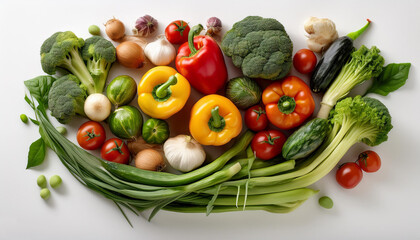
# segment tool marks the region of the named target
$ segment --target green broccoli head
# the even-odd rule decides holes
[[[84,46],[84,41],[82,38],[78,38],[74,33],[70,31],[58,32],[53,34],[52,36],[45,40],[41,47],[41,61],[42,69],[47,73],[52,75],[56,73],[57,69],[66,69],[76,76],[82,83],[88,91],[89,94],[96,93],[93,79],[84,63],[80,53],[81,48]]]
[[[282,78],[288,74],[292,65],[292,56],[293,46],[292,42],[281,23],[274,19],[268,18],[264,18],[257,16],[249,16],[244,19],[234,24],[232,28],[224,35],[221,46],[223,51],[226,55],[231,57],[234,65],[241,68],[245,76],[253,78],[260,78],[274,80]]]
[[[113,44],[109,41],[99,36],[93,36],[90,38],[86,39],[84,47],[82,49],[82,56],[86,63],[87,67],[95,82],[95,92],[102,92],[104,88],[109,71],[112,63],[116,61],[116,50]]]
[[[42,69],[47,73],[52,75],[56,73],[57,66],[63,68],[68,69],[66,65],[71,65],[69,59],[73,53],[73,51],[78,51],[84,44],[84,40],[76,36],[73,32],[68,31],[66,32],[55,32],[52,36],[45,40],[41,47],[41,61]]]
[[[387,135],[392,128],[391,120],[391,116],[387,108],[383,103],[376,99],[367,97],[357,96],[353,98],[349,97],[338,102],[334,109],[330,112],[330,119],[331,123],[340,125],[349,129],[348,138],[354,138],[355,142],[361,141],[370,146],[376,146],[388,139]]]
[[[87,91],[80,86],[80,81],[75,75],[68,74],[56,80],[51,87],[48,97],[48,106],[51,111],[51,115],[55,117],[60,123],[64,124],[69,122],[73,116],[77,114],[80,115],[85,116],[84,109],[84,103],[87,96],[86,92]]]

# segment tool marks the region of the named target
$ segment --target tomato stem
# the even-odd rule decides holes
[[[115,147],[111,149],[107,152],[105,153],[107,154],[113,151],[117,151],[122,155],[124,155],[124,151],[123,153],[122,148],[124,144],[124,143],[123,141],[119,147],[117,141],[114,140],[114,142],[116,146],[117,147]]]
[[[272,138],[270,134],[266,134],[267,140],[268,141],[262,141],[265,143],[269,143],[267,144],[273,145],[275,144],[275,140],[280,138],[279,136]]]
[[[175,22],[172,24],[176,25],[177,29],[174,31],[178,31],[182,37],[183,35],[183,33],[187,26],[189,25],[185,24],[184,26],[184,21],[182,20],[180,20],[180,24],[178,24]]]
[[[258,107],[258,110],[254,109],[253,111],[258,114],[256,121],[257,119],[257,122],[262,114],[266,114],[265,110],[264,110],[260,107]]]
[[[86,131],[86,135],[82,136],[84,137],[88,137],[89,138],[85,140],[88,141],[96,137],[102,136],[99,134],[95,134],[93,129],[92,128],[92,132]]]

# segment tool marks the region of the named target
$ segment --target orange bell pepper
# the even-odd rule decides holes
[[[198,101],[192,108],[189,126],[190,132],[194,139],[202,145],[211,145],[218,146],[226,144],[240,133],[242,129],[242,117],[237,107],[227,98],[216,94],[214,94],[205,96]]]
[[[281,81],[277,81],[268,86],[263,92],[262,99],[266,109],[266,113],[269,120],[272,124],[281,129],[287,130],[301,125],[309,116],[311,116],[315,108],[315,103],[311,94],[310,88],[299,78],[294,76],[290,76]]]

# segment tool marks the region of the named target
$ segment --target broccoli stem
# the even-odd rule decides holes
[[[66,64],[67,69],[68,69],[77,77],[78,77],[81,82],[86,89],[89,95],[93,93],[96,93],[95,88],[95,83],[86,66],[83,61],[82,57],[81,57],[79,52],[77,49],[73,49],[69,51],[69,53],[70,57]]]
[[[105,59],[101,59],[97,60],[93,59],[88,61],[87,62],[87,67],[89,71],[92,76],[94,83],[94,92],[97,93],[102,93],[104,89],[106,81],[110,68],[112,64],[109,64]]]
[[[318,118],[327,119],[330,111],[335,105],[337,101],[343,98],[357,85],[362,83],[367,80],[371,77],[372,69],[368,67],[369,61],[365,61],[362,63],[358,60],[352,58],[342,69],[337,77],[333,82],[326,92],[322,99],[321,103],[321,107],[319,111],[317,116]]]

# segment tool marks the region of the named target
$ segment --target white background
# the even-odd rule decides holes
[[[0,65],[1,128],[0,147],[0,239],[263,239],[420,239],[418,216],[420,212],[419,197],[420,163],[418,155],[420,128],[419,86],[418,82],[420,19],[417,15],[420,5],[418,1],[308,1],[161,1],[157,0],[151,1],[2,1],[0,3],[0,44],[1,48]],[[383,167],[378,173],[366,174],[360,185],[352,190],[345,190],[339,187],[332,172],[312,187],[321,193],[310,199],[294,212],[285,215],[262,212],[240,212],[209,215],[160,212],[151,223],[140,217],[127,213],[135,228],[130,227],[112,202],[85,188],[71,176],[53,152],[49,151],[46,160],[41,166],[25,171],[28,147],[38,136],[37,128],[32,124],[22,124],[19,119],[21,112],[33,116],[23,99],[25,91],[23,81],[43,74],[40,64],[39,50],[42,42],[54,32],[69,30],[84,38],[89,37],[87,27],[92,24],[101,25],[114,16],[122,20],[126,25],[128,34],[135,19],[148,13],[160,22],[159,33],[171,20],[184,19],[192,25],[205,22],[210,16],[218,16],[224,24],[225,32],[234,23],[249,15],[257,15],[275,18],[284,24],[294,44],[294,51],[306,47],[303,27],[303,23],[309,16],[326,17],[334,20],[340,35],[359,29],[369,17],[373,22],[369,30],[356,41],[355,45],[379,46],[387,62],[412,62],[408,84],[386,97],[376,96],[387,105],[393,117],[394,129],[390,132],[388,141],[374,148],[382,157]],[[52,190],[52,197],[47,202],[40,198],[36,178],[41,174],[50,175],[59,174],[65,182],[59,190]],[[144,70],[129,70],[116,66],[111,70],[110,79],[122,73],[132,75],[138,82]],[[335,202],[334,209],[327,210],[320,208],[316,200],[323,195],[329,195]],[[342,161],[354,161],[359,152],[369,148],[361,144],[353,147]],[[70,140],[75,140],[74,132],[83,120],[76,120],[68,127]],[[240,74],[236,69],[230,69],[230,77]]]

